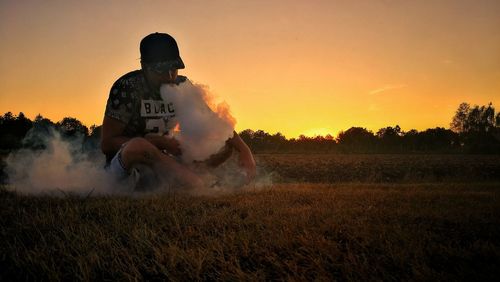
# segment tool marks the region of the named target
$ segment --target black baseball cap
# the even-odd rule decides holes
[[[184,69],[185,66],[179,54],[179,50],[175,39],[171,36],[165,33],[160,33],[156,32],[148,35],[141,40],[140,44],[141,62],[154,71],[161,73],[171,70],[180,69]]]

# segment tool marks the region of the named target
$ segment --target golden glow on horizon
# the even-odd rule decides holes
[[[447,127],[455,110],[461,102],[484,105],[491,102],[500,110],[500,1],[472,1],[465,3],[451,0],[435,1],[271,1],[211,1],[210,5],[196,1],[149,1],[145,4],[135,1],[50,1],[29,1],[1,1],[0,6],[0,55],[0,114],[10,111],[17,115],[20,110],[32,119],[39,113],[56,122],[68,115],[78,118],[88,126],[101,123],[109,88],[118,77],[129,71],[139,68],[139,41],[147,34],[157,31],[170,33],[177,39],[186,68],[180,72],[196,82],[208,85],[214,94],[229,104],[237,122],[236,129],[261,129],[271,133],[280,132],[288,137],[323,135],[333,135],[352,126],[359,126],[375,131],[382,127],[399,124],[403,130]]]

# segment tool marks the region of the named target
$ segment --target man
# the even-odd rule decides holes
[[[186,82],[187,78],[178,74],[178,69],[184,69],[184,64],[179,54],[179,50],[175,39],[166,33],[154,33],[145,37],[140,43],[141,63],[141,69],[126,74],[117,80],[112,87],[109,96],[106,107],[102,130],[101,149],[106,156],[109,170],[119,178],[127,178],[136,167],[146,167],[152,170],[156,176],[166,181],[173,180],[182,185],[190,187],[203,187],[203,181],[188,167],[179,163],[175,158],[182,154],[179,144],[175,138],[168,137],[168,131],[173,129],[172,119],[175,115],[175,105],[163,101],[160,94],[160,88],[162,84],[180,84]],[[254,158],[249,148],[235,131],[234,136],[226,142],[226,148],[206,161],[206,165],[218,165],[229,157],[233,148],[239,153],[239,164],[246,173],[248,182],[255,177],[256,171]]]

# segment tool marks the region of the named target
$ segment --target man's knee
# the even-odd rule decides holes
[[[140,137],[136,137],[128,141],[124,146],[121,151],[121,156],[124,166],[128,169],[136,164],[151,164],[158,159],[158,154],[161,154],[160,150],[151,143],[145,139]]]

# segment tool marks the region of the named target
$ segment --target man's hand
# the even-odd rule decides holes
[[[143,137],[146,139],[154,145],[160,150],[165,150],[169,153],[175,156],[178,156],[182,154],[178,140],[172,137],[169,137],[165,135],[161,136],[154,134],[147,134]]]
[[[166,146],[165,150],[171,154],[175,156],[179,156],[183,153],[182,152],[180,148],[180,144],[177,139],[176,139],[173,137],[162,136],[167,140],[165,142]]]

